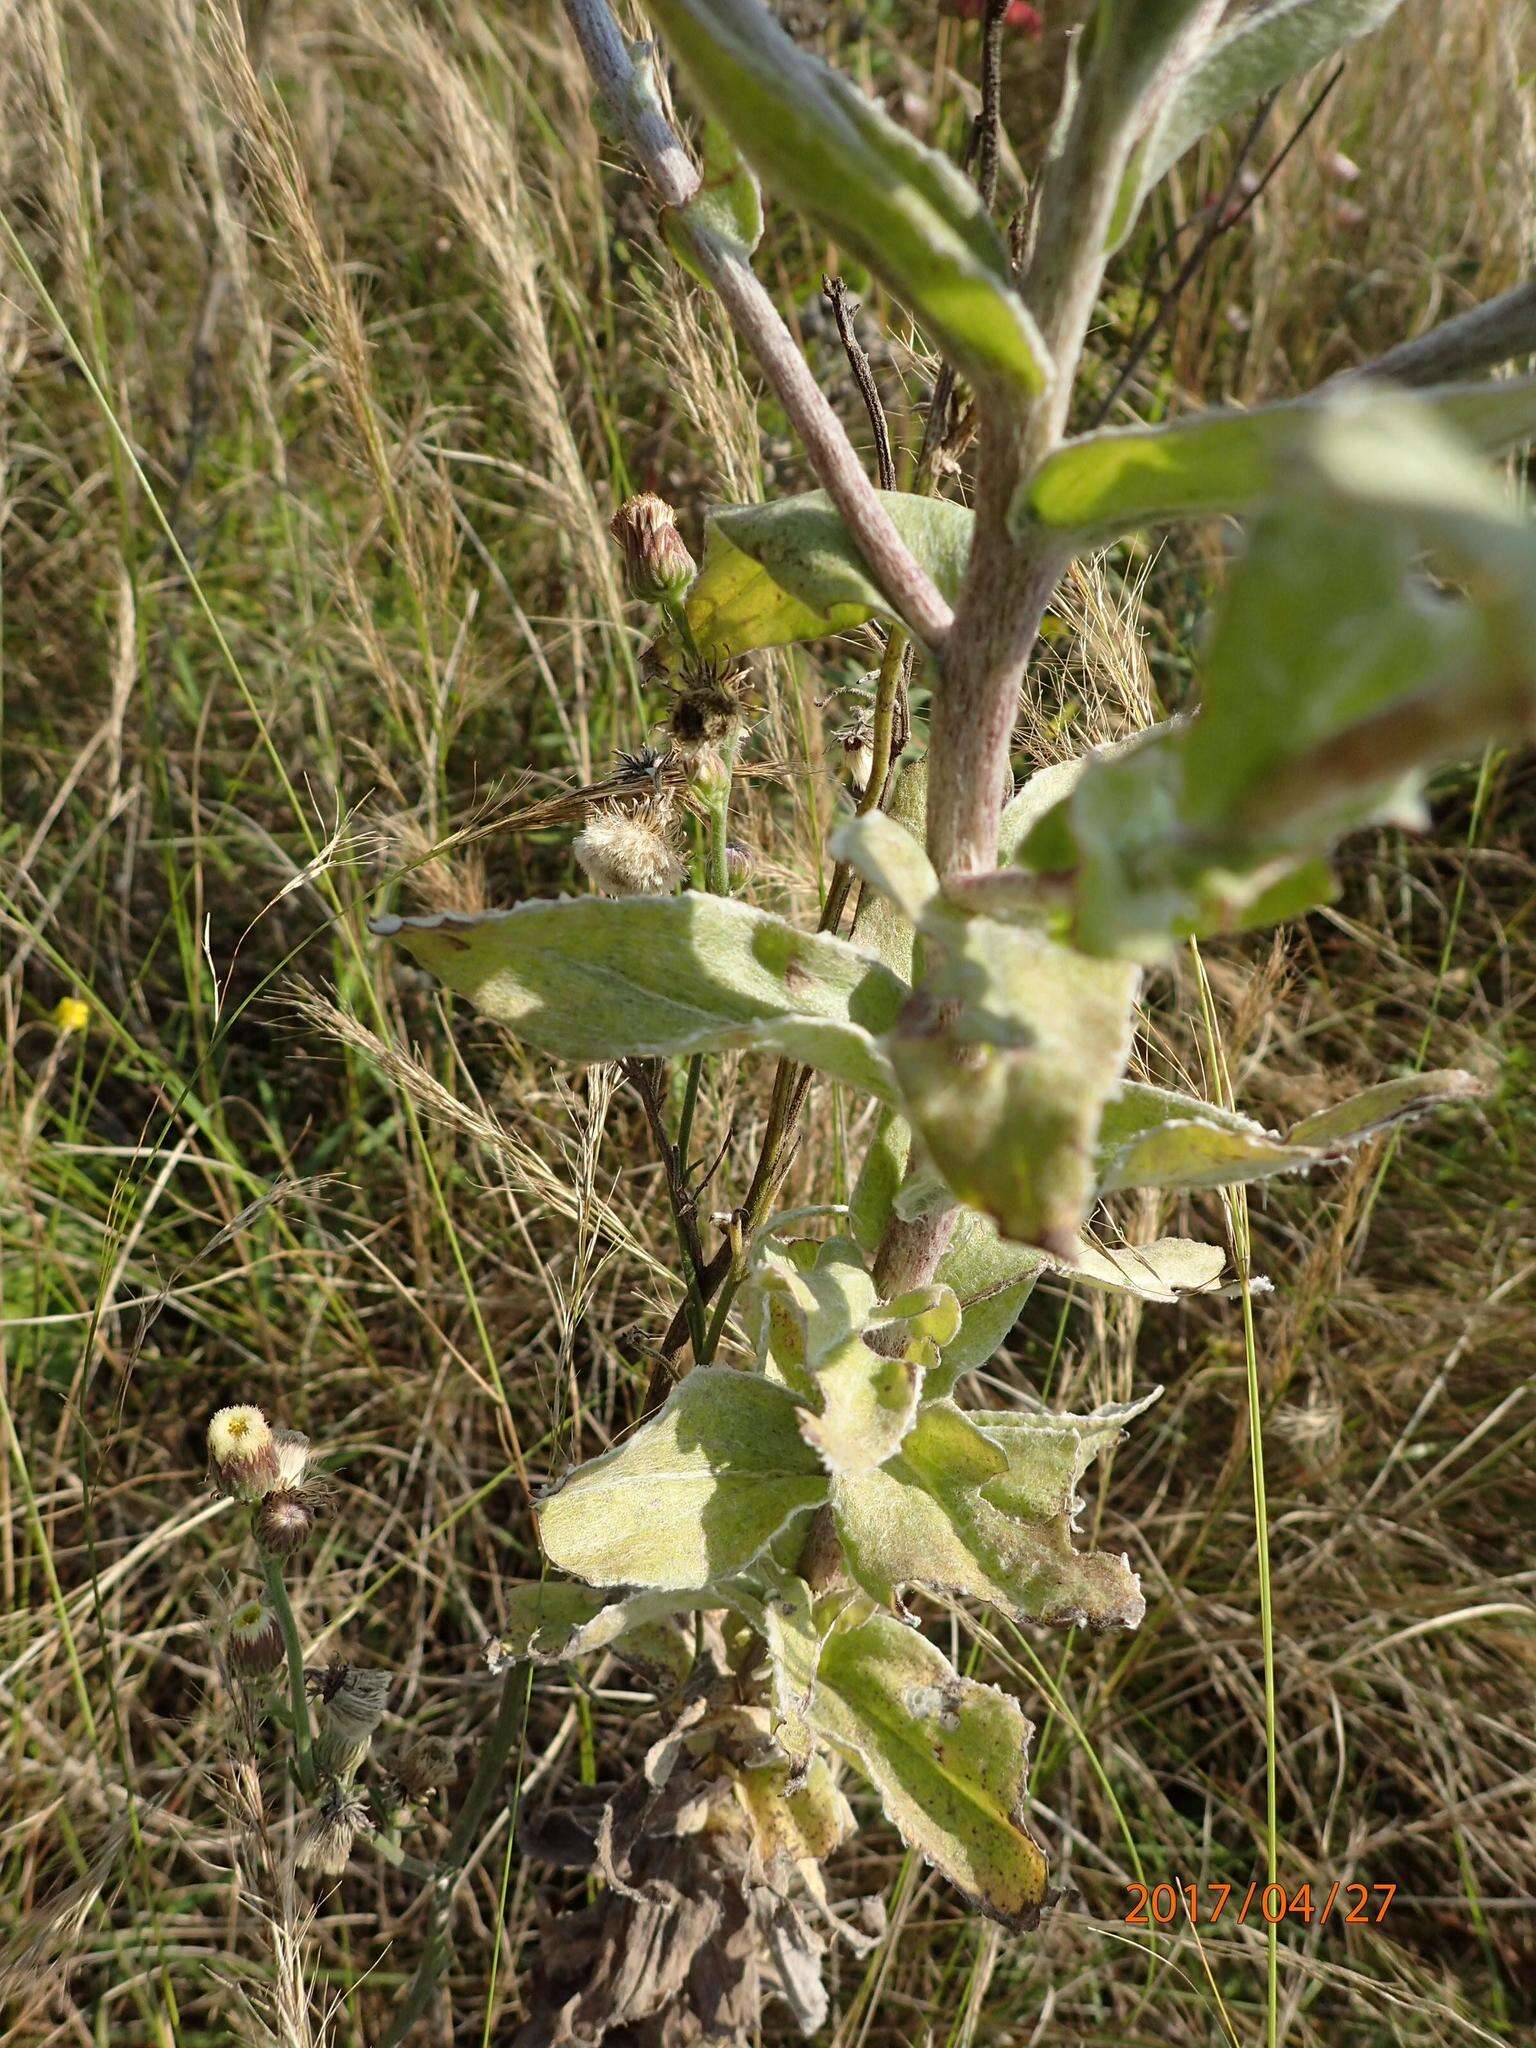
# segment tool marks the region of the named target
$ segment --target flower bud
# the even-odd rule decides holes
[[[686,872],[668,837],[666,811],[654,804],[643,804],[631,809],[608,805],[593,812],[572,846],[576,859],[598,889],[610,896],[673,893]]]
[[[627,586],[632,597],[651,604],[682,596],[696,573],[696,565],[678,531],[672,508],[656,494],[646,492],[629,498],[614,516],[609,529],[622,548]]]
[[[285,1652],[280,1625],[274,1611],[261,1600],[251,1600],[233,1611],[229,1618],[226,1637],[226,1649],[231,1667],[244,1678],[268,1675],[282,1664]]]
[[[317,1715],[316,1757],[321,1769],[336,1778],[349,1779],[366,1758],[374,1734],[382,1718],[389,1684],[389,1673],[342,1665],[325,1672],[318,1681],[320,1703]]]
[[[295,1861],[299,1868],[312,1870],[321,1876],[338,1877],[345,1871],[356,1834],[371,1830],[372,1823],[365,1804],[338,1786],[327,1790],[302,1821],[296,1842]]]
[[[281,1558],[291,1556],[303,1547],[313,1530],[315,1519],[314,1507],[305,1493],[280,1487],[267,1494],[260,1503],[253,1519],[253,1533],[258,1549],[265,1554]]]
[[[416,1738],[407,1746],[397,1761],[395,1773],[401,1787],[410,1798],[419,1799],[451,1783],[456,1774],[456,1754],[454,1745],[440,1737],[425,1735]]]
[[[278,1462],[278,1485],[285,1490],[297,1490],[305,1479],[311,1455],[310,1439],[300,1432],[287,1429],[279,1429],[272,1431]]]
[[[256,1502],[278,1484],[279,1458],[275,1437],[259,1407],[239,1405],[220,1409],[211,1420],[207,1434],[208,1451],[216,1479],[223,1491],[237,1499]]]

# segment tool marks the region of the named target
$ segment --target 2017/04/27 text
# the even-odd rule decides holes
[[[1226,1916],[1241,1924],[1256,1918],[1276,1925],[1289,1917],[1309,1925],[1337,1919],[1348,1925],[1379,1924],[1385,1917],[1398,1887],[1392,1883],[1334,1882],[1325,1893],[1308,1883],[1289,1891],[1278,1883],[1261,1885],[1256,1878],[1245,1889],[1223,1882],[1166,1881],[1150,1886],[1139,1882],[1128,1885],[1128,1904],[1123,1917],[1128,1924],[1146,1927],[1169,1925],[1181,1917],[1193,1925],[1216,1925]]]

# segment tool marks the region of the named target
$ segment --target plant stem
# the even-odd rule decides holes
[[[303,1793],[311,1796],[315,1789],[304,1661],[295,1618],[279,1563],[275,1557],[262,1552],[260,1558],[261,1568],[268,1592],[284,1641],[289,1687],[295,1774]]]
[[[442,1857],[431,1878],[428,1929],[417,1969],[381,2048],[399,2048],[428,2007],[448,1961],[447,1916],[454,1889],[468,1859],[486,1811],[500,1785],[508,1757],[515,1742],[521,1738],[533,1668],[526,1660],[513,1664],[504,1675],[496,1717],[484,1741],[474,1776]]]
[[[901,538],[839,420],[764,286],[738,254],[694,219],[688,207],[700,188],[700,175],[651,94],[645,91],[607,0],[564,0],[564,6],[594,82],[662,203],[672,210],[674,228],[687,236],[695,262],[712,283],[735,329],[752,351],[805,448],[814,473],[840,513],[879,588],[916,636],[931,647],[941,646],[952,622],[951,608]]]

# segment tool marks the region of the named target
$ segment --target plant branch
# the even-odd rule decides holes
[[[1359,379],[1385,379],[1414,388],[1452,381],[1505,364],[1514,358],[1536,352],[1536,283],[1534,279],[1394,347],[1375,361],[1329,382],[1334,384]]]
[[[821,296],[833,316],[839,336],[870,421],[874,439],[877,473],[880,489],[888,491],[896,489],[896,476],[888,424],[868,356],[858,339],[853,320],[860,307],[850,296],[841,276],[824,276]]]
[[[688,239],[694,258],[717,292],[738,334],[752,351],[805,448],[813,472],[837,508],[879,588],[917,638],[935,651],[943,645],[952,622],[952,610],[903,542],[833,410],[767,292],[737,251],[690,219],[687,208],[700,186],[699,174],[639,73],[606,0],[563,0],[591,76],[664,206],[675,209],[675,225]]]

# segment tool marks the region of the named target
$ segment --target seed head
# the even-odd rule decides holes
[[[672,508],[656,494],[646,492],[629,498],[612,518],[610,530],[622,548],[627,586],[632,596],[648,604],[682,596],[696,573],[696,565],[678,531]]]
[[[291,1556],[305,1545],[314,1527],[315,1512],[311,1494],[305,1490],[291,1490],[280,1487],[267,1494],[260,1503],[253,1519],[253,1532],[258,1549],[265,1554],[281,1558]]]
[[[412,1798],[419,1799],[451,1783],[456,1773],[456,1753],[453,1745],[442,1738],[428,1735],[418,1737],[405,1748],[396,1765],[396,1775],[403,1790]]]
[[[339,1786],[330,1786],[301,1823],[296,1845],[295,1860],[299,1868],[312,1870],[321,1876],[338,1877],[345,1871],[356,1834],[369,1831],[372,1825],[365,1803]]]
[[[648,802],[629,809],[607,805],[593,812],[572,847],[579,864],[600,891],[612,896],[673,893],[686,872],[669,838],[667,812],[660,804]]]
[[[261,1600],[253,1599],[234,1610],[229,1618],[226,1637],[226,1648],[231,1667],[244,1677],[263,1676],[277,1669],[284,1659],[284,1645],[280,1627],[275,1612]]]
[[[275,1437],[259,1407],[239,1405],[220,1409],[209,1424],[207,1438],[210,1460],[218,1483],[227,1494],[245,1501],[258,1501],[279,1482],[279,1457]]]

